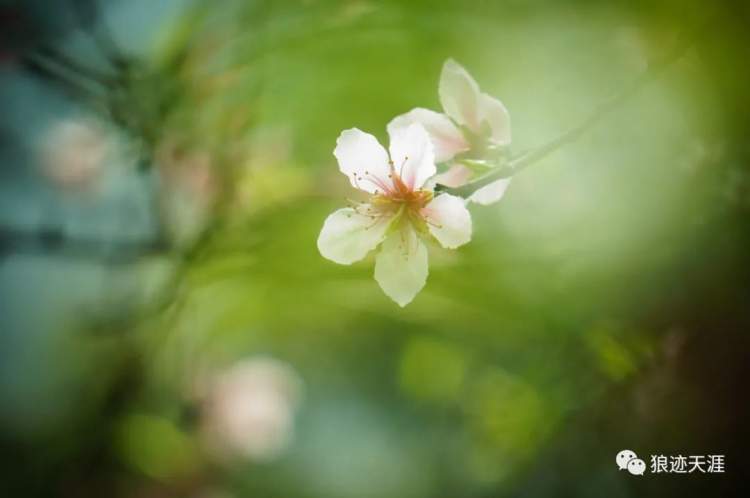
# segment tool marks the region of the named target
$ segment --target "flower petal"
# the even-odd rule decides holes
[[[388,124],[388,133],[392,138],[396,130],[407,127],[414,123],[422,124],[429,135],[434,147],[435,159],[438,163],[450,160],[458,153],[468,150],[470,146],[459,129],[455,125],[445,114],[422,108],[416,108],[395,118]]]
[[[392,184],[389,178],[390,169],[386,150],[381,146],[375,137],[356,128],[352,128],[343,131],[338,138],[334,154],[338,161],[340,170],[349,177],[351,184],[356,188],[372,193],[381,192],[391,188]]]
[[[371,207],[367,204],[360,204],[357,209],[349,208],[340,209],[329,215],[325,221],[317,242],[318,248],[322,256],[334,262],[347,265],[362,259],[384,239],[385,233],[389,226],[391,219],[386,217],[376,218],[367,214]]]
[[[439,184],[453,188],[461,186],[469,181],[473,174],[472,170],[461,164],[453,164],[448,170],[442,173],[435,175],[430,181],[433,185],[433,189],[435,184]]]
[[[436,173],[436,169],[434,157],[434,149],[428,133],[420,123],[413,123],[404,128],[395,128],[391,136],[390,153],[395,170],[407,186],[412,189],[417,189],[423,186],[426,181]]]
[[[407,305],[425,285],[428,273],[428,260],[427,249],[410,226],[394,232],[386,238],[376,259],[374,276],[384,293],[402,307]]]
[[[454,249],[470,241],[472,230],[472,221],[463,199],[449,194],[441,194],[436,197],[422,210],[422,214],[428,223],[428,229],[444,248]]]
[[[505,178],[496,181],[477,190],[467,200],[483,205],[488,205],[499,201],[503,196],[510,183],[511,178]]]
[[[510,116],[504,105],[497,99],[489,95],[482,93],[479,98],[480,114],[480,119],[482,122],[487,121],[490,127],[492,140],[497,144],[506,145],[511,142]]]
[[[441,73],[439,85],[439,96],[441,104],[447,115],[459,124],[466,126],[477,134],[480,130],[479,99],[480,95],[479,86],[464,68],[452,59],[448,59],[444,64]]]

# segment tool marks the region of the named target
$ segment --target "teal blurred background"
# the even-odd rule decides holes
[[[0,441],[3,496],[249,497],[734,496],[746,467],[748,342],[750,326],[749,8],[732,2],[372,1],[4,1],[0,2],[0,188]],[[315,243],[324,218],[354,195],[331,154],[340,130],[356,126],[385,140],[388,120],[417,106],[438,109],[437,85],[441,64],[451,56],[467,67],[485,91],[501,99],[511,113],[514,153],[541,145],[582,122],[606,100],[687,39],[688,51],[584,135],[516,176],[500,204],[472,207],[473,241],[456,252],[430,246],[430,275],[425,289],[403,310],[387,299],[372,277],[372,257],[347,268],[321,258]],[[725,474],[631,476],[617,469],[614,455],[627,447],[640,455],[725,454]]]

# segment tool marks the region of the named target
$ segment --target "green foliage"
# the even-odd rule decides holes
[[[662,312],[669,297],[684,291],[686,308],[703,291],[700,277],[715,271],[700,255],[718,237],[725,237],[734,262],[747,219],[728,216],[741,202],[726,192],[734,150],[725,144],[719,123],[732,122],[717,105],[722,78],[714,81],[697,52],[717,53],[700,38],[695,49],[588,134],[514,178],[503,201],[491,207],[472,206],[473,241],[456,252],[430,246],[430,275],[425,290],[404,310],[384,296],[372,277],[372,256],[347,268],[321,258],[315,242],[326,215],[353,196],[331,153],[340,130],[356,126],[383,139],[389,119],[416,106],[437,109],[437,79],[443,59],[453,56],[469,68],[487,92],[502,98],[513,118],[513,153],[538,145],[577,125],[604,99],[630,82],[684,25],[680,17],[668,19],[644,5],[540,2],[370,2],[366,1],[278,2],[203,2],[177,25],[153,56],[152,70],[170,83],[159,90],[156,77],[142,80],[131,98],[153,108],[165,94],[172,100],[155,121],[154,142],[173,135],[192,148],[210,150],[224,187],[206,233],[180,257],[163,296],[133,316],[130,325],[142,357],[142,380],[114,434],[114,452],[128,470],[163,482],[188,481],[210,469],[218,488],[242,496],[516,496],[524,475],[567,430],[568,420],[605,400],[604,396],[665,363],[662,341],[687,311]],[[291,448],[276,461],[260,463],[238,457],[206,464],[201,432],[202,397],[194,392],[204,373],[257,354],[274,356],[295,368],[305,385]],[[611,485],[609,467],[591,471]],[[183,423],[179,416],[185,409],[200,419]],[[620,433],[615,422],[606,434]]]

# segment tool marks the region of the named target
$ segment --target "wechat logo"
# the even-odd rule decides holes
[[[626,470],[633,475],[643,475],[646,468],[645,462],[637,457],[636,453],[631,450],[621,450],[616,456],[616,461],[619,470]]]

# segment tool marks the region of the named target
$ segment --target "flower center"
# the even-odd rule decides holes
[[[375,194],[371,198],[370,205],[380,214],[376,217],[387,217],[393,219],[396,227],[405,222],[410,223],[417,231],[422,232],[426,230],[425,221],[422,215],[422,209],[433,199],[433,192],[429,190],[411,188],[404,182],[399,174],[392,169],[389,177],[393,187]]]
[[[412,189],[402,180],[401,176],[392,169],[391,173],[388,176],[391,181],[393,188],[374,194],[371,200],[372,205],[382,209],[395,211],[404,209],[412,212],[417,213],[429,203],[433,197],[433,191],[422,189]]]
[[[360,204],[354,203],[354,209],[358,214],[366,216],[373,220],[372,227],[385,220],[389,220],[394,228],[408,222],[417,232],[427,233],[427,224],[431,224],[422,213],[423,208],[433,199],[434,195],[431,190],[423,189],[415,189],[407,184],[402,178],[403,167],[409,159],[405,158],[404,163],[398,172],[391,161],[390,166],[390,172],[387,176],[387,180],[373,177],[368,171],[364,171],[364,176],[355,179],[359,181],[367,177],[377,188],[370,198],[370,202],[366,204]]]

